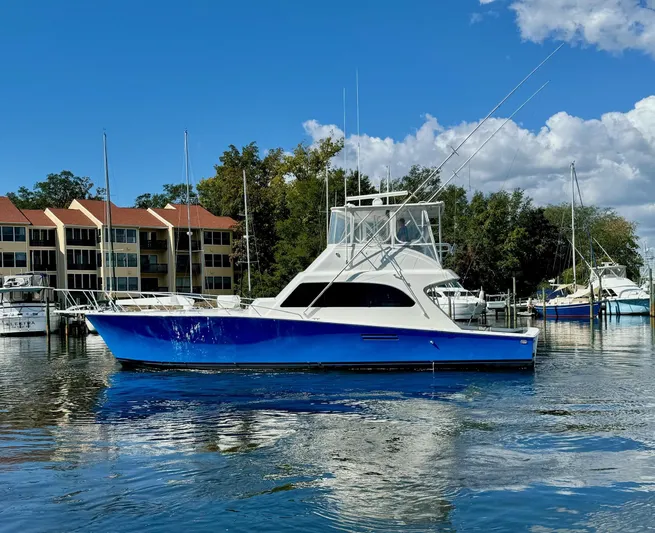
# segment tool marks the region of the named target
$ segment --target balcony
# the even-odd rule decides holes
[[[140,250],[166,250],[168,244],[166,240],[140,240]]]
[[[55,247],[55,240],[53,239],[30,239],[30,246],[35,247]]]
[[[176,262],[176,273],[181,276],[186,274],[188,277],[189,269],[189,262]],[[192,263],[192,275],[196,275],[200,274],[201,270],[201,263]]]
[[[56,272],[57,268],[55,263],[48,263],[44,264],[38,263],[33,263],[32,266],[32,270],[36,272]]]
[[[155,264],[141,263],[140,268],[141,273],[158,274],[164,274],[168,273],[168,264]]]
[[[179,251],[188,251],[189,247],[189,243],[188,239],[184,238],[179,240],[176,244],[176,249]],[[201,250],[201,240],[192,240],[191,245],[192,251],[197,251]]]
[[[97,266],[96,263],[67,263],[67,269],[70,270],[97,270]]]
[[[90,239],[86,238],[73,238],[67,237],[66,242],[67,246],[91,246],[96,247],[96,242],[95,238]]]

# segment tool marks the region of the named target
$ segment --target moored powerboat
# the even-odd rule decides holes
[[[628,278],[626,274],[626,267],[612,262],[605,262],[592,270],[591,281],[596,290],[602,285],[602,298],[606,303],[606,312],[611,315],[648,315],[650,310],[650,303],[649,294],[642,288]]]
[[[348,205],[331,210],[330,233],[327,247],[305,271],[300,273],[274,298],[257,299],[246,304],[233,297],[204,298],[192,309],[136,311],[116,305],[116,310],[86,314],[118,360],[125,365],[197,368],[282,367],[427,367],[441,365],[497,365],[532,366],[535,358],[539,330],[533,327],[509,329],[484,326],[468,327],[457,325],[433,297],[435,289],[457,281],[457,275],[440,265],[430,222],[442,214],[443,202],[390,205],[382,205],[382,194],[348,199],[373,200],[373,205]]]
[[[43,274],[29,272],[27,273],[0,277],[2,283],[0,287],[0,336],[21,335],[35,335],[46,334],[46,318],[50,317],[50,331],[56,330],[57,320],[53,313],[48,313],[46,307],[50,305],[50,311],[54,311],[55,305],[46,301],[45,291],[49,290],[47,282],[48,277]]]

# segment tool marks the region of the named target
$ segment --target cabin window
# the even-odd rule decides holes
[[[318,307],[411,307],[415,305],[414,300],[401,290],[387,285],[372,283],[339,282],[331,285],[313,306]],[[320,293],[328,284],[327,283],[305,283],[298,286],[287,298],[280,307],[307,307]]]

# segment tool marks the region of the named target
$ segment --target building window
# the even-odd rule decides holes
[[[212,267],[213,265],[212,256],[213,258],[212,254],[205,254],[205,266],[208,267]]]
[[[320,307],[411,307],[416,304],[408,295],[399,289],[387,285],[372,283],[338,282],[332,284],[313,306]],[[308,307],[327,285],[327,283],[305,283],[298,286],[287,298],[280,307]]]
[[[31,268],[34,270],[39,270],[52,271],[56,270],[56,252],[53,250],[30,250],[31,260]]]
[[[230,232],[218,232],[220,231],[209,232],[207,231],[203,233],[204,237],[204,243],[212,245],[230,245]]]
[[[112,242],[117,243],[137,243],[136,231],[135,229],[112,228]],[[104,227],[104,241],[108,243],[108,228]]]
[[[222,278],[223,284],[223,290],[230,290],[231,288],[231,278],[229,277],[224,277]]]
[[[55,246],[55,230],[37,229],[30,229],[29,232],[30,244],[33,246]]]
[[[67,268],[75,270],[96,270],[96,260],[97,254],[94,250],[80,249],[67,249]]]
[[[223,254],[222,257],[222,264],[223,268],[228,268],[232,265],[230,263],[230,259],[229,255],[225,254]]]
[[[99,285],[100,279],[96,274],[67,274],[68,289],[89,290],[97,290]],[[56,276],[51,276],[51,284],[53,277],[56,284]]]
[[[114,261],[113,266],[120,267],[137,267],[137,254],[128,254],[120,252],[121,253],[114,252]],[[110,260],[110,253],[105,251],[106,266],[110,267],[112,264]]]
[[[25,242],[26,241],[26,237],[25,228],[23,227],[15,227],[14,230],[15,237],[15,241],[21,242]]]
[[[14,241],[14,228],[10,226],[5,226],[3,227],[2,228],[2,240],[5,241]]]
[[[16,252],[15,255],[15,263],[16,267],[27,267],[27,254],[24,252]]]
[[[138,278],[136,277],[129,277],[128,280],[128,290],[131,291],[138,291]]]
[[[96,246],[96,231],[92,229],[82,228],[66,228],[66,243],[69,245],[92,246]]]

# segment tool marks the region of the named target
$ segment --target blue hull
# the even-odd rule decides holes
[[[590,318],[590,306],[586,303],[581,304],[570,304],[546,306],[546,319],[579,319]],[[594,302],[593,307],[593,317],[597,317],[600,310],[600,302]],[[535,311],[538,317],[543,317],[543,306],[539,305],[535,305]]]
[[[606,309],[608,314],[613,315],[648,315],[650,310],[650,303],[647,298],[641,299],[632,298],[634,299],[606,300]]]
[[[528,367],[533,365],[536,339],[458,332],[452,333],[384,327],[361,326],[301,320],[288,320],[227,316],[180,316],[132,315],[101,313],[87,316],[117,359],[127,365],[198,368],[273,367],[277,368],[310,367],[387,367],[391,368],[442,365],[508,365]]]

